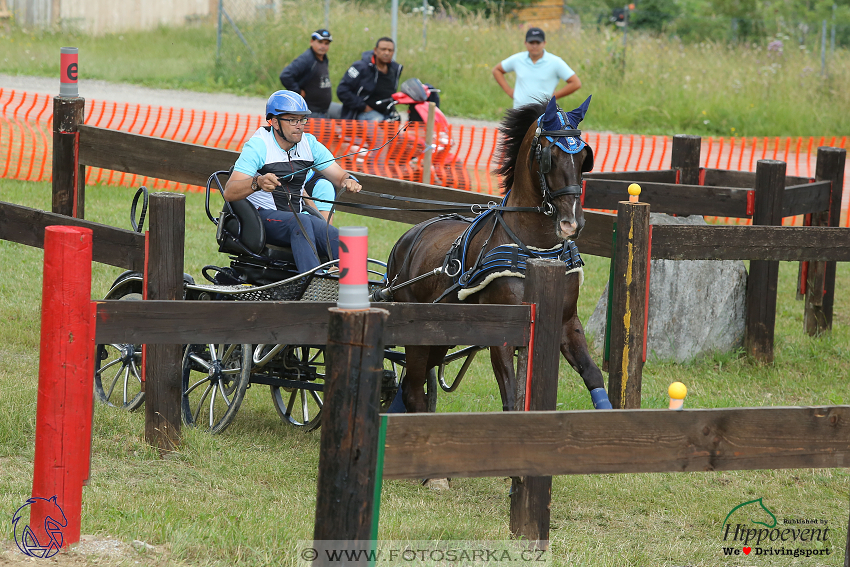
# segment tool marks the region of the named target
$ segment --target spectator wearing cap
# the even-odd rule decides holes
[[[311,112],[311,118],[326,118],[332,99],[333,90],[329,75],[327,54],[333,36],[327,29],[319,29],[312,33],[309,48],[290,63],[280,74],[280,81],[286,89],[299,93],[306,101]]]
[[[557,98],[565,97],[581,88],[581,81],[572,69],[559,57],[550,53],[545,50],[545,33],[539,28],[533,27],[528,29],[525,41],[526,51],[514,54],[493,67],[492,73],[497,83],[513,101],[513,108],[549,99],[554,95]],[[510,87],[505,76],[509,72],[516,72],[516,80],[514,88]],[[557,89],[560,80],[566,81],[565,85]]]

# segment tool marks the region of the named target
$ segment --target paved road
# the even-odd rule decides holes
[[[159,89],[120,83],[110,83],[105,81],[81,79],[79,83],[79,94],[86,99],[179,108],[247,114],[261,114],[266,102],[264,97],[241,96],[225,93],[204,93],[182,90]],[[59,94],[59,78],[50,78],[23,76],[16,76],[0,74],[0,87],[28,92],[50,94]],[[458,125],[467,125],[495,127],[498,123],[464,118],[449,117],[450,123]]]

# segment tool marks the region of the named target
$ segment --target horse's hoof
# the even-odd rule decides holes
[[[448,478],[435,478],[433,479],[425,479],[422,483],[423,486],[435,491],[448,490],[451,488],[450,483]]]

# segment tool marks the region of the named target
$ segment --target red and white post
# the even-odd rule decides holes
[[[92,230],[84,228],[59,226],[45,228],[41,333],[35,450],[32,496],[47,499],[55,496],[67,519],[67,526],[63,527],[63,547],[80,541],[82,487],[89,475],[91,447],[93,400],[93,382],[95,347],[94,336],[95,323],[91,292]],[[47,540],[44,523],[46,516],[54,512],[53,506],[42,500],[36,500],[31,509],[30,526],[41,543]]]

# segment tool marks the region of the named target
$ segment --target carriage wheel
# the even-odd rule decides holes
[[[271,386],[270,390],[273,403],[278,413],[283,421],[296,427],[302,428],[306,431],[313,431],[321,425],[321,412],[323,405],[322,392],[310,388],[315,387],[318,383],[314,381],[305,381],[305,388]],[[314,367],[321,378],[324,378],[324,350],[302,346],[295,347],[285,355],[290,363],[299,368]]]
[[[95,362],[94,387],[95,394],[98,400],[110,406],[132,411],[139,409],[144,404],[145,394],[142,387],[141,372],[141,344],[100,344],[96,346]],[[142,300],[142,294],[129,288],[125,288],[115,296],[105,298],[132,301]]]
[[[183,421],[187,426],[203,428],[214,434],[220,433],[230,425],[244,397],[250,378],[252,346],[248,344],[196,344],[187,346],[183,359],[182,384],[182,409]]]
[[[385,351],[385,355],[383,363],[383,374],[381,380],[380,403],[380,411],[385,412],[391,405],[397,393],[401,380],[404,375],[403,353],[394,350],[389,346]],[[387,357],[388,352],[392,355],[396,362]],[[402,360],[397,360],[400,354]]]

